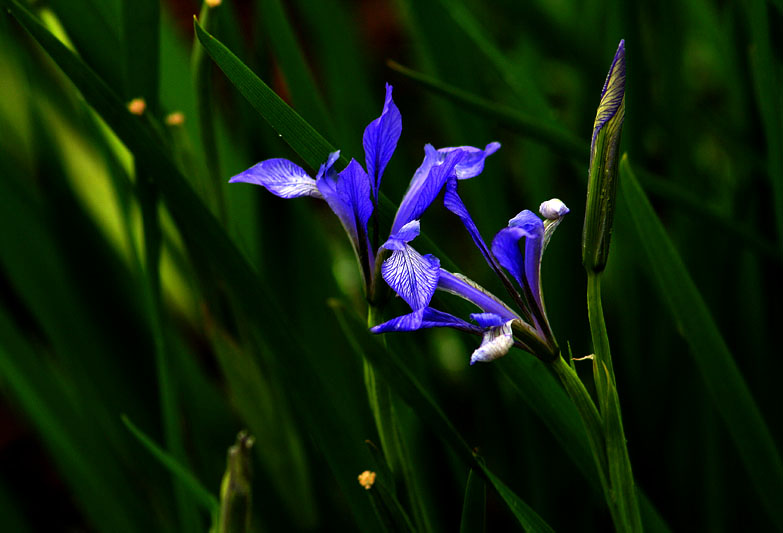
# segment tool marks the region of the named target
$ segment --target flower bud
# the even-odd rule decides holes
[[[624,116],[625,88],[625,42],[621,40],[602,91],[601,98],[594,125],[591,146],[588,188],[582,246],[583,264],[588,271],[599,272],[605,268],[609,250],[615,204],[619,142]]]

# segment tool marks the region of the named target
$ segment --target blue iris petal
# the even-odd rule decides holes
[[[235,176],[230,179],[229,183],[245,182],[262,186],[277,196],[284,198],[293,198],[303,196],[323,198],[316,185],[316,181],[308,175],[306,171],[289,160],[277,158],[263,161]]]
[[[399,316],[384,323],[371,328],[371,333],[379,333],[401,331],[414,331],[420,329],[439,327],[450,327],[466,331],[479,332],[481,331],[478,327],[450,314],[429,307],[425,307],[412,312],[407,315]]]
[[[501,317],[506,321],[520,317],[517,314],[507,307],[503,302],[473,281],[461,275],[451,273],[443,269],[440,269],[437,288],[443,291],[460,297],[474,304],[486,313],[490,313]]]
[[[507,321],[500,316],[494,313],[474,313],[469,316],[481,327],[484,328],[497,327],[502,325]]]
[[[382,176],[385,169],[395,150],[398,141],[401,135],[402,124],[400,111],[394,103],[392,97],[392,86],[386,83],[386,96],[381,116],[371,122],[364,131],[363,142],[366,160],[366,166],[373,192],[373,198],[377,199]]]
[[[444,154],[440,153],[428,144],[425,148],[425,159],[417,170],[401,202],[392,226],[392,234],[397,233],[404,225],[413,220],[419,219],[424,212],[431,204],[440,192],[449,177],[455,175],[455,168],[465,155],[465,151],[457,150]]]
[[[396,233],[389,237],[389,239],[380,247],[390,250],[401,250],[405,248],[406,244],[415,239],[420,234],[420,222],[417,220],[413,220],[405,225]]]
[[[352,159],[348,166],[337,175],[331,169],[332,157],[329,162],[319,170],[317,184],[318,189],[333,211],[338,217],[353,243],[360,260],[365,277],[369,280],[369,270],[374,260],[367,233],[367,223],[373,211],[373,205],[370,195],[370,183],[367,175],[359,163]]]
[[[438,285],[439,269],[440,260],[429,254],[423,256],[409,245],[405,244],[400,250],[394,250],[390,257],[384,261],[381,267],[381,273],[383,278],[392,289],[415,311],[428,305]]]
[[[519,228],[526,234],[524,254],[524,265],[525,277],[535,299],[539,309],[543,310],[540,282],[540,267],[542,258],[543,248],[544,225],[540,218],[529,210],[525,210],[509,221],[509,227],[514,227]]]
[[[446,153],[457,150],[463,151],[467,154],[456,167],[456,177],[459,179],[468,179],[479,175],[483,171],[485,158],[497,151],[502,146],[497,142],[491,142],[483,150],[475,147],[467,146],[442,148],[438,150],[441,153]]]

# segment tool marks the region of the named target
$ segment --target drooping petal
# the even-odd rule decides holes
[[[444,197],[444,206],[459,217],[468,231],[473,241],[479,249],[489,264],[495,269],[496,263],[466,207],[457,192],[457,179],[451,178],[446,185],[446,191]]]
[[[384,261],[381,267],[381,273],[383,278],[392,289],[414,310],[422,309],[428,305],[437,287],[439,274],[439,260],[430,254],[423,256],[410,246],[406,244],[402,249],[393,251],[390,257]]]
[[[525,280],[529,287],[535,299],[539,309],[543,310],[540,281],[540,267],[543,250],[543,242],[544,228],[543,223],[539,217],[529,210],[524,210],[508,222],[510,227],[520,228],[525,233],[524,264],[524,272]]]
[[[408,243],[415,239],[420,233],[420,220],[413,220],[405,225],[396,233],[390,236],[389,239],[380,247],[390,250],[403,250],[407,243]]]
[[[370,195],[370,186],[368,177],[359,163],[352,159],[348,166],[339,175],[331,171],[331,166],[327,161],[327,168],[322,168],[318,175],[317,186],[323,197],[340,220],[344,228],[350,237],[360,261],[365,281],[370,282],[370,269],[374,261],[373,253],[369,243],[367,231],[367,223],[373,211],[373,205]]]
[[[472,146],[450,147],[438,149],[442,153],[448,153],[457,150],[465,152],[467,154],[456,167],[456,177],[459,179],[468,179],[479,175],[483,171],[485,159],[497,151],[502,146],[497,142],[491,142],[483,150]]]
[[[477,333],[482,330],[476,326],[450,314],[428,307],[424,307],[409,314],[397,317],[370,329],[371,333],[380,333],[396,331],[414,331],[419,329],[423,329],[437,327],[449,327],[472,332]]]
[[[474,313],[469,316],[483,329],[500,326],[506,322],[502,317],[494,313]]]
[[[377,198],[378,191],[383,173],[394,152],[402,131],[401,115],[392,98],[392,86],[386,83],[386,95],[383,110],[381,116],[371,122],[364,131],[363,142],[366,160],[366,166],[373,190],[373,197]]]
[[[495,236],[492,242],[492,252],[495,257],[502,267],[506,269],[518,283],[520,287],[524,287],[524,259],[522,251],[519,245],[520,239],[533,236],[520,227],[507,227],[500,230]]]
[[[471,366],[477,362],[489,362],[497,359],[505,355],[513,345],[514,343],[511,325],[513,321],[509,321],[500,326],[491,328],[486,331],[482,340],[480,347],[475,350],[471,356],[470,362]]]
[[[419,219],[424,212],[431,204],[440,192],[448,178],[455,175],[455,167],[465,156],[466,152],[458,149],[448,153],[440,153],[428,144],[425,148],[425,159],[417,170],[401,202],[393,223],[391,233],[397,233],[404,225],[413,220]]]
[[[287,159],[277,158],[263,161],[235,176],[230,179],[229,183],[245,182],[262,186],[272,193],[282,198],[293,198],[303,196],[309,196],[319,198],[323,198],[316,185],[316,181],[308,175],[305,170]]]
[[[440,268],[437,288],[443,291],[460,297],[474,304],[486,313],[491,313],[501,317],[505,320],[518,319],[519,317],[515,312],[510,309],[500,300],[475,282],[460,274],[455,274]]]

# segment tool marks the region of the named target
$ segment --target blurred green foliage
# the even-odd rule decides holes
[[[487,530],[508,530],[528,505],[555,530],[604,531],[611,525],[576,413],[543,364],[518,350],[490,365],[467,366],[475,338],[438,330],[388,336],[385,347],[355,327],[365,305],[349,242],[325,204],[305,199],[286,202],[256,188],[226,184],[228,178],[263,158],[288,157],[312,169],[321,147],[309,143],[311,132],[281,138],[206,55],[195,61],[192,17],[202,6],[183,0],[52,0],[24,4],[67,48],[58,56],[20,25],[18,3],[2,0],[0,16],[0,515],[9,530],[205,531],[213,520],[203,489],[217,497],[228,448],[242,427],[254,434],[253,531],[364,530],[407,524],[407,501],[386,474],[375,431],[362,380],[362,354],[374,360],[400,398],[400,412],[427,526],[436,531],[475,530],[486,516]],[[780,2],[631,2],[420,0],[225,1],[209,13],[207,29],[344,156],[362,160],[361,131],[381,111],[384,81],[390,82],[403,117],[403,136],[383,179],[387,208],[400,199],[428,141],[438,146],[504,144],[480,177],[459,189],[486,239],[521,210],[558,196],[572,209],[549,248],[543,269],[548,313],[560,342],[578,356],[591,353],[580,245],[591,128],[606,70],[620,37],[627,45],[627,99],[622,144],[641,186],[622,175],[612,252],[604,279],[604,306],[634,475],[646,497],[642,512],[646,528],[708,531],[768,530],[781,524],[770,508],[783,499],[777,471],[783,427],[777,380],[783,368],[774,334],[783,316],[780,272],[783,265],[783,112]],[[492,276],[457,220],[435,203],[422,220],[429,248],[493,291]],[[377,494],[356,482],[368,468],[379,473]],[[147,102],[143,116],[129,114],[124,105],[140,96]]]

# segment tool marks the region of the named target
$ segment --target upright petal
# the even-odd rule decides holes
[[[471,366],[477,362],[489,362],[499,358],[506,354],[513,345],[514,341],[512,331],[512,321],[510,320],[502,325],[488,329],[485,333],[480,347],[475,350],[471,356],[470,362]]]
[[[543,222],[535,214],[528,210],[524,210],[509,221],[509,227],[522,229],[522,233],[525,237],[524,260],[524,278],[534,297],[539,308],[543,311],[543,302],[541,294],[540,277],[540,267],[543,250],[543,243],[544,229]]]
[[[420,221],[414,220],[405,225],[396,233],[390,236],[389,239],[380,247],[390,250],[401,250],[405,248],[406,244],[415,239],[420,233]]]
[[[393,223],[391,233],[397,233],[404,225],[413,220],[419,219],[424,212],[431,204],[440,192],[448,178],[455,175],[455,168],[466,154],[464,150],[457,150],[447,153],[440,153],[428,144],[425,148],[425,159],[417,170],[401,202]]]
[[[459,179],[468,179],[479,175],[483,171],[485,158],[497,151],[502,146],[497,142],[491,142],[483,150],[479,148],[468,146],[442,148],[438,150],[441,153],[448,153],[456,150],[465,152],[467,154],[456,167],[456,177]]]
[[[436,310],[430,307],[424,307],[424,308],[416,310],[409,314],[397,317],[370,329],[371,333],[380,333],[396,331],[414,331],[419,329],[423,329],[437,327],[449,327],[475,333],[481,333],[482,329],[461,319],[450,314]]]
[[[370,195],[370,186],[368,177],[359,163],[352,159],[348,166],[337,175],[330,171],[330,166],[319,171],[319,177],[316,183],[319,190],[333,211],[337,215],[346,231],[351,239],[358,256],[366,282],[370,281],[371,266],[374,260],[367,233],[367,223],[373,211],[373,205]]]
[[[386,95],[383,110],[381,116],[371,122],[364,131],[363,142],[366,160],[366,166],[373,189],[373,197],[377,199],[378,192],[383,173],[394,152],[401,133],[402,125],[400,113],[392,98],[392,86],[386,83]]]
[[[323,198],[316,185],[316,181],[308,175],[305,170],[287,159],[276,158],[263,161],[235,176],[230,179],[229,183],[245,182],[262,186],[272,193],[282,198],[293,198],[303,196],[309,196],[319,198]]]
[[[384,261],[381,267],[381,273],[383,278],[392,289],[414,310],[422,309],[428,305],[437,287],[439,272],[439,260],[430,254],[423,256],[410,246],[406,244],[402,249],[394,250],[390,257]]]

